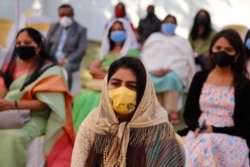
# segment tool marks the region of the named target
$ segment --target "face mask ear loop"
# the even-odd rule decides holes
[[[236,63],[238,59],[239,55],[240,54],[237,54],[234,59],[234,63]]]

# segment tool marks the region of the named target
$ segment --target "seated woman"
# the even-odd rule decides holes
[[[250,82],[247,78],[247,73],[245,65],[245,54],[243,42],[237,32],[230,29],[225,29],[216,34],[211,43],[210,50],[210,54],[215,66],[209,71],[202,71],[197,73],[194,77],[187,97],[184,113],[184,118],[189,131],[185,139],[186,142],[189,147],[190,166],[225,166],[229,167],[242,166],[249,166],[249,156],[248,158],[250,142],[250,108],[249,104],[250,94]]]
[[[209,47],[212,39],[216,33],[212,25],[210,14],[207,10],[201,9],[196,13],[196,14],[193,20],[193,24],[188,36],[188,39],[195,53],[195,61],[199,68],[203,70],[207,70],[211,69],[211,64],[212,66],[211,60],[209,54]]]
[[[92,77],[92,81],[87,84],[87,89],[82,92],[75,97],[73,108],[73,112],[74,126],[75,130],[77,131],[80,124],[93,108],[94,108],[98,105],[100,98],[100,92],[102,88],[104,75],[105,76],[110,64],[115,60],[124,56],[127,55],[135,57],[139,57],[139,51],[135,48],[137,48],[137,44],[136,39],[129,24],[126,20],[120,18],[115,20],[110,23],[107,30],[105,31],[101,45],[101,50],[99,56],[92,62],[90,66],[89,71]]]
[[[61,67],[57,65],[55,58],[49,56],[49,55],[45,49],[45,44],[41,34],[37,30],[30,28],[24,28],[19,31],[16,36],[15,47],[9,59],[1,70],[0,77],[0,111],[12,109],[29,109],[30,111],[31,119],[20,128],[18,129],[0,129],[0,147],[2,151],[0,155],[0,166],[11,167],[21,167],[25,166],[28,158],[28,147],[30,140],[38,136],[44,135],[44,152],[46,160],[46,166],[70,166],[71,152],[72,152],[75,134],[74,135],[71,113],[72,96],[70,95],[63,76]]]
[[[164,108],[161,107],[156,97],[154,88],[148,75],[143,65],[139,59],[128,57],[124,57],[112,63],[109,69],[107,77],[105,79],[100,102],[97,108],[94,109],[82,123],[78,132],[74,147],[71,166],[77,167],[88,166],[105,166],[109,167],[113,166],[144,167],[164,167],[168,166],[175,167],[184,165],[179,145],[175,136],[174,128],[168,121],[168,115]]]
[[[145,42],[142,49],[141,54],[141,58],[148,71],[155,87],[158,99],[163,107],[169,112],[170,116],[170,122],[173,124],[177,124],[180,122],[179,117],[179,112],[182,106],[182,98],[184,89],[188,90],[189,85],[195,72],[195,65],[193,57],[193,52],[190,43],[185,39],[175,34],[175,30],[177,23],[176,18],[171,15],[167,15],[163,21],[161,26],[162,32],[153,33]]]

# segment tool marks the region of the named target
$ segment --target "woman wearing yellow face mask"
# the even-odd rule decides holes
[[[130,57],[124,57],[111,64],[104,85],[99,106],[92,111],[80,126],[74,148],[71,167],[86,166],[119,166],[140,167],[155,166],[159,167],[164,166],[183,166],[184,164],[181,154],[180,148],[175,137],[174,129],[168,121],[168,116],[166,111],[160,105],[156,97],[153,85],[140,60]]]

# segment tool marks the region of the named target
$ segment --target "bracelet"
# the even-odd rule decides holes
[[[16,100],[14,101],[15,109],[18,109],[18,102]]]

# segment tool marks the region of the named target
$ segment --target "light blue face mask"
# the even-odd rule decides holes
[[[172,23],[163,23],[161,27],[162,32],[165,34],[171,35],[175,33],[176,25]]]
[[[246,41],[245,45],[250,51],[250,39],[249,37]]]
[[[124,31],[118,30],[116,31],[112,31],[110,35],[110,38],[113,42],[118,43],[123,43],[125,41],[126,37],[126,33]]]

